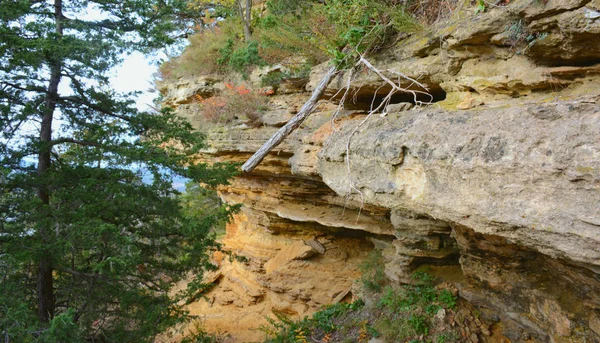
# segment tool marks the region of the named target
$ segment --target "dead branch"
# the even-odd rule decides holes
[[[244,163],[241,169],[247,173],[251,172],[267,155],[271,150],[277,146],[305,120],[313,111],[324,92],[333,79],[337,76],[339,72],[338,68],[336,66],[329,68],[329,70],[318,85],[313,91],[311,96],[296,115],[275,133],[258,151]]]
[[[433,96],[429,92],[426,86],[416,80],[396,71],[388,70],[388,72],[398,77],[398,83],[393,82],[361,55],[358,64],[362,64],[377,75],[386,83],[391,86],[391,89],[378,106],[374,108],[376,93],[375,94],[368,114],[349,134],[346,144],[346,150],[345,159],[347,170],[347,175],[351,191],[356,191],[359,195],[363,204],[364,202],[364,195],[362,191],[356,187],[352,178],[350,157],[351,155],[351,140],[354,135],[370,118],[375,113],[382,112],[382,115],[386,115],[385,110],[389,104],[394,94],[399,93],[408,93],[413,95],[414,102],[418,105],[431,104],[433,100]],[[420,94],[430,97],[430,102],[423,102],[418,100],[417,95]],[[407,88],[401,87],[401,78],[412,82]],[[425,91],[414,90],[408,89],[415,84],[422,88]],[[346,94],[350,89],[346,88]],[[342,98],[343,99],[346,97],[345,93]],[[376,90],[379,91],[381,87]],[[359,214],[360,217],[360,209]]]
[[[398,77],[398,83],[394,82],[387,77],[378,69],[371,64],[364,56],[359,54],[359,60],[350,72],[348,79],[348,84],[336,94],[345,89],[339,105],[342,106],[347,97],[353,77],[354,68],[362,64],[381,78],[386,83],[392,88],[375,109],[373,100],[368,116],[350,133],[346,148],[347,151],[346,158],[349,180],[351,184],[351,189],[357,191],[363,199],[362,192],[355,187],[351,179],[350,166],[350,144],[352,137],[365,122],[370,118],[373,113],[382,112],[385,116],[385,111],[395,93],[408,93],[413,95],[414,103],[418,105],[429,104],[433,101],[433,97],[428,91],[427,87],[416,80],[396,71],[387,71]],[[304,120],[313,112],[319,100],[330,83],[341,71],[335,66],[330,68],[318,85],[313,91],[309,99],[295,116],[282,127],[257,151],[245,162],[241,168],[243,172],[248,173],[254,170],[258,164],[260,164],[270,151],[276,147],[297,128],[301,125]],[[411,82],[407,89],[400,87],[400,82],[402,78]],[[424,95],[429,96],[431,100],[427,102],[418,101],[418,95]],[[424,91],[409,89],[414,85],[421,87]],[[342,107],[338,107],[333,119],[334,121]]]

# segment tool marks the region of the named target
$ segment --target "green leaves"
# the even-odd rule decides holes
[[[0,331],[14,342],[76,342],[97,339],[119,342],[151,342],[155,335],[187,318],[177,299],[169,296],[172,285],[192,273],[201,278],[203,270],[211,267],[207,254],[216,246],[211,230],[227,221],[232,210],[219,204],[199,214],[186,209],[173,184],[174,177],[187,177],[214,189],[234,174],[235,166],[222,164],[213,166],[197,163],[197,152],[204,147],[203,135],[191,131],[191,125],[168,108],[154,113],[134,108],[133,94],[118,94],[108,86],[108,72],[129,52],[163,47],[188,30],[190,14],[186,2],[177,0],[159,1],[32,1],[16,0],[1,3],[0,9]],[[40,287],[51,294],[49,301],[39,302]],[[49,313],[55,314],[47,323],[44,318]],[[49,152],[50,164],[42,164]]]
[[[477,0],[477,13],[481,13],[485,12],[486,8],[486,4],[484,0]]]
[[[261,66],[265,65],[265,61],[259,56],[258,42],[250,42],[241,46],[236,49],[234,49],[235,44],[233,39],[229,38],[225,47],[219,49],[219,56],[217,59],[218,65],[225,66],[245,76],[249,67],[256,66]]]

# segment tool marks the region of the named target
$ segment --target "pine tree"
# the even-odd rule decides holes
[[[228,216],[227,209],[219,208],[201,217],[186,215],[172,183],[173,175],[182,175],[211,186],[225,182],[234,169],[226,165],[208,166],[194,164],[194,155],[202,146],[202,136],[191,131],[191,126],[168,109],[155,113],[137,111],[130,94],[118,94],[108,87],[108,72],[121,61],[123,55],[136,50],[149,51],[172,43],[189,22],[187,2],[176,0],[101,0],[96,1],[54,0],[2,0],[0,7],[0,271],[0,334],[12,342],[76,342],[80,341],[133,342],[151,341],[156,334],[186,318],[177,302],[180,298],[170,295],[172,284],[192,273],[200,277],[203,269],[210,268],[206,250],[214,243],[209,233],[211,227]],[[199,288],[199,280],[190,284]]]

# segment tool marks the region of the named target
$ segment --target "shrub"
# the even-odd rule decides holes
[[[247,75],[254,66],[280,63],[293,57],[303,57],[311,65],[315,65],[333,57],[338,63],[346,57],[339,53],[344,46],[356,47],[361,53],[379,49],[397,32],[415,31],[419,26],[414,17],[408,12],[406,3],[414,3],[397,0],[328,0],[327,2],[294,0],[268,0],[267,5],[267,14],[263,16],[254,15],[252,23],[253,29],[252,41],[247,44],[243,38],[243,26],[239,17],[224,16],[216,27],[206,28],[189,38],[190,43],[181,56],[163,64],[160,70],[162,79],[176,79],[183,76],[190,77],[197,75],[231,71]],[[452,2],[457,0],[443,0]]]
[[[198,320],[194,320],[192,323],[192,329],[189,335],[182,339],[181,343],[218,343],[219,341],[218,337],[210,334],[206,332],[202,326],[202,323]]]
[[[260,42],[260,53],[264,60],[270,64],[280,63],[285,60],[293,56],[301,56],[305,58],[309,64],[314,65],[328,60],[327,49],[327,45],[328,37],[336,35],[335,27],[330,23],[319,13],[315,11],[310,7],[303,7],[297,10],[302,14],[295,12],[280,16],[273,14],[269,14],[260,20],[255,31],[255,36]]]
[[[309,64],[303,64],[298,66],[288,67],[289,71],[277,71],[270,73],[265,76],[261,78],[261,87],[272,87],[276,90],[282,82],[286,80],[297,79],[297,80],[304,79],[308,79],[311,68]]]
[[[223,72],[223,66],[218,60],[221,50],[231,42],[232,53],[236,47],[235,43],[238,39],[239,32],[242,32],[241,23],[233,18],[228,18],[217,26],[205,29],[188,37],[189,44],[179,57],[172,58],[168,61],[162,64],[159,70],[159,75],[162,80],[175,80],[181,77],[190,77]]]
[[[361,53],[378,50],[397,32],[413,31],[419,27],[415,19],[409,14],[405,12],[405,6],[401,5],[402,1],[396,0],[329,0],[323,4],[309,1],[302,5],[283,5],[278,1],[271,1],[272,14],[268,15],[260,22],[260,29],[261,45],[266,56],[271,48],[285,51],[301,53],[314,64],[333,57],[338,64],[346,59],[346,54],[341,53],[342,48],[349,46],[355,48]]]
[[[230,83],[226,83],[226,88],[222,95],[212,97],[207,99],[197,96],[197,100],[201,103],[201,109],[203,117],[209,122],[224,124],[230,123],[236,119],[245,119],[247,124],[254,126],[261,126],[261,114],[268,109],[268,101],[266,97],[258,92],[251,90],[244,85],[236,86]]]
[[[226,60],[228,66],[233,70],[246,76],[248,71],[250,67],[255,66],[262,66],[266,64],[264,60],[260,56],[257,42],[251,42],[231,52],[230,56],[222,56],[220,60],[224,64]]]
[[[313,341],[330,342],[367,342],[374,337],[379,337],[388,342],[435,342],[444,343],[458,340],[456,329],[437,325],[432,325],[434,316],[440,309],[445,308],[449,310],[455,306],[456,300],[450,291],[444,289],[438,290],[434,286],[434,277],[422,272],[418,272],[413,275],[416,284],[395,287],[387,286],[380,297],[377,307],[369,306],[360,301],[349,304],[341,303],[324,307],[310,318],[306,317],[298,322],[277,314],[277,320],[269,320],[271,327],[262,328],[270,337],[266,342],[288,343],[305,342],[311,337]]]

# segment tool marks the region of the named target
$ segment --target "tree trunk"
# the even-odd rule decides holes
[[[50,77],[42,114],[40,133],[40,139],[41,147],[38,156],[38,161],[37,170],[38,176],[42,179],[51,167],[51,151],[52,129],[52,123],[58,97],[58,88],[61,77],[61,60],[51,58],[49,62],[50,70]],[[38,317],[41,322],[48,322],[54,315],[55,306],[54,302],[53,285],[53,276],[52,257],[48,251],[44,251],[38,265],[37,291],[38,299]],[[41,202],[40,209],[40,214],[47,214],[50,203],[50,191],[43,181],[42,184],[38,189],[37,195]],[[54,10],[57,39],[61,38],[63,33],[61,19],[62,21],[62,0],[56,0],[54,4]],[[38,228],[38,234],[43,244],[48,244],[50,240],[51,228],[42,223]]]
[[[252,37],[251,26],[251,10],[253,5],[252,0],[246,0],[244,6],[243,1],[245,0],[237,0],[238,7],[238,11],[243,23],[244,29],[244,34],[245,42],[248,43],[250,42]]]
[[[319,84],[314,90],[310,98],[303,106],[297,114],[274,134],[255,154],[246,161],[242,167],[242,171],[249,173],[264,159],[271,150],[277,146],[305,120],[312,112],[316,106],[317,103],[327,87],[340,71],[336,67],[332,67],[323,78]]]

